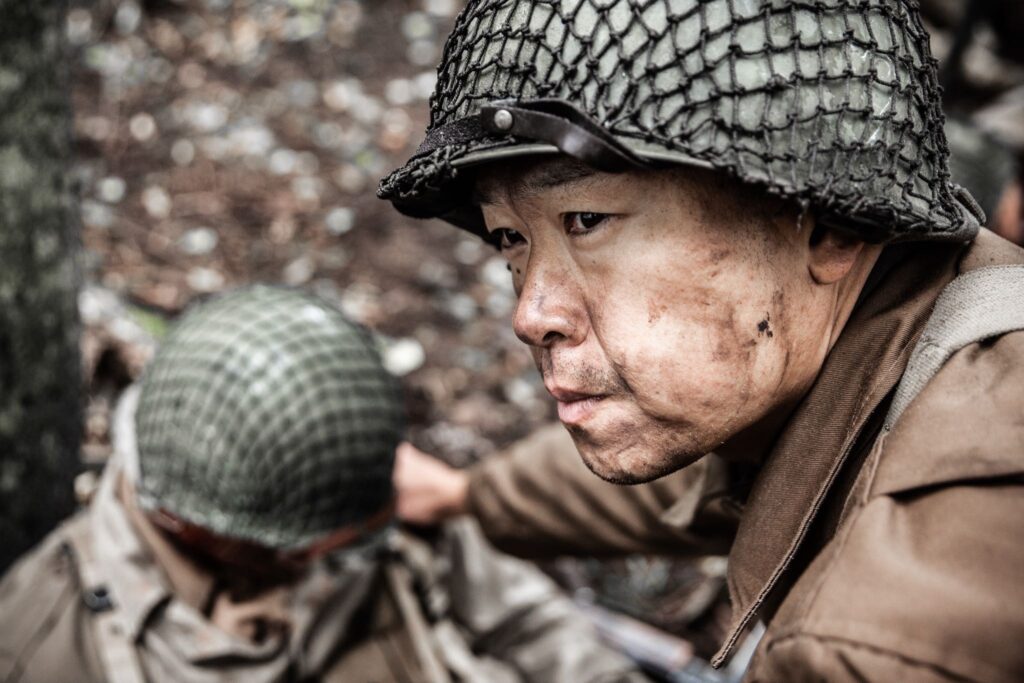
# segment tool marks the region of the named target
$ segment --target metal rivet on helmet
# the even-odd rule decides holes
[[[513,114],[506,109],[500,109],[494,113],[493,120],[494,127],[500,130],[507,131],[512,129],[514,122]]]
[[[472,167],[516,156],[563,153],[606,168],[628,169],[631,155],[652,163],[689,164],[717,169],[811,207],[818,217],[874,240],[971,239],[982,216],[950,181],[936,66],[914,0],[470,0],[458,19],[443,51],[426,139],[408,163],[383,180],[377,193],[409,216],[440,217],[477,233],[484,232],[481,210],[472,204]],[[496,107],[515,113],[507,130],[494,117],[481,121],[481,113]],[[536,113],[534,126],[520,120],[519,111]]]

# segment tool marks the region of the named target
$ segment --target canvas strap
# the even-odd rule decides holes
[[[971,344],[1012,331],[1024,329],[1024,264],[986,267],[970,271],[956,278],[946,286],[938,298],[932,313],[909,360],[907,368],[897,388],[885,422],[884,431],[889,432],[907,407],[954,353]]]
[[[394,598],[403,621],[407,628],[425,679],[424,683],[452,683],[451,678],[437,654],[430,626],[424,616],[413,588],[413,578],[408,568],[399,562],[390,561],[385,564],[385,573],[388,586]]]

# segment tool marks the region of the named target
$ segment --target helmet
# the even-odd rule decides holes
[[[607,172],[682,164],[718,169],[813,209],[819,220],[875,241],[922,239],[968,240],[985,218],[967,192],[950,182],[936,69],[915,0],[471,0],[458,18],[444,50],[425,140],[407,164],[382,180],[377,194],[411,217],[439,217],[482,235],[483,219],[471,196],[471,166],[527,155],[564,153]]]
[[[196,307],[172,330],[143,376],[135,422],[139,467],[138,496],[143,509],[163,509],[188,522],[223,536],[277,549],[300,549],[346,525],[363,523],[388,504],[392,496],[391,475],[394,451],[402,431],[401,405],[395,381],[384,370],[368,333],[321,300],[292,289],[258,286],[238,290]]]

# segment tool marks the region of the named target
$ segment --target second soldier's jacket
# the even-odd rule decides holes
[[[212,578],[168,542],[134,505],[129,475],[116,459],[108,468],[89,507],[59,527],[42,544],[13,567],[0,584],[0,681],[7,683],[138,683],[142,681],[279,683],[289,681],[429,683],[466,681],[575,683],[643,680],[629,661],[602,645],[588,623],[549,579],[532,566],[492,550],[469,519],[448,526],[430,543],[399,530],[388,531],[386,542],[318,560],[298,584],[243,602],[233,602]]]

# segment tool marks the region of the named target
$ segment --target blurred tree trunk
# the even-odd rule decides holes
[[[81,388],[76,300],[78,228],[67,180],[71,152],[69,91],[63,41],[65,6],[61,0],[0,0],[0,572],[73,509],[73,479],[78,469],[81,416]]]

